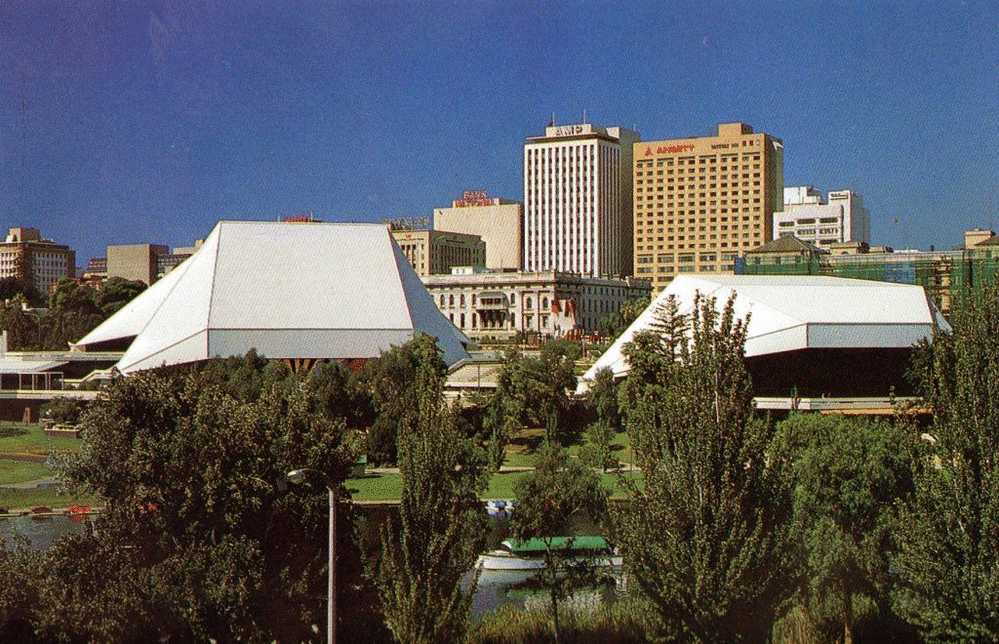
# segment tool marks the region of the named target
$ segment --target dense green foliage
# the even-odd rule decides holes
[[[620,432],[622,428],[618,399],[618,391],[611,369],[604,368],[598,371],[591,384],[586,400],[596,416],[596,421],[589,425],[586,432],[586,441],[580,452],[580,458],[589,466],[602,468],[604,471],[617,465],[617,461],[613,454],[612,444],[615,433]]]
[[[386,623],[398,641],[407,644],[428,644],[460,641],[465,634],[472,595],[461,591],[460,580],[473,565],[484,544],[486,529],[486,514],[478,497],[486,485],[485,462],[470,440],[463,437],[457,429],[457,411],[446,404],[443,398],[443,362],[435,341],[427,336],[419,336],[406,346],[416,362],[416,376],[411,388],[417,397],[408,401],[415,411],[401,418],[398,437],[400,470],[402,485],[398,524],[386,526],[381,535],[381,552],[374,552],[369,564],[369,571],[377,586]]]
[[[80,453],[67,456],[63,471],[73,487],[100,495],[105,509],[96,522],[97,536],[87,533],[62,539],[44,554],[40,575],[20,568],[25,578],[20,588],[0,588],[0,639],[30,629],[34,638],[103,641],[193,640],[314,641],[324,622],[327,517],[326,484],[340,485],[354,456],[343,421],[316,413],[320,401],[306,384],[260,390],[251,401],[240,400],[197,370],[189,373],[143,374],[115,380],[106,394],[91,405],[80,420],[85,437]],[[341,576],[347,580],[360,580],[359,561],[348,536],[341,544]],[[285,486],[284,473],[304,466],[319,473],[309,486]],[[371,613],[362,609],[345,615],[340,631],[373,633],[371,624],[357,624]],[[340,586],[341,602],[372,605],[358,595],[364,588],[355,582]],[[7,553],[10,565],[38,565],[29,557]],[[349,508],[344,508],[342,522],[351,523]]]
[[[844,642],[853,641],[858,625],[885,637],[896,621],[888,606],[892,579],[889,569],[889,553],[894,550],[892,530],[895,504],[912,494],[912,429],[905,425],[850,419],[846,417],[796,414],[779,424],[774,458],[782,461],[794,483],[794,518],[795,540],[804,551],[799,600],[814,628],[830,642],[842,636]]]
[[[751,388],[743,357],[746,323],[735,319],[732,300],[719,315],[712,300],[698,297],[691,316],[680,315],[673,299],[658,311],[654,330],[638,334],[625,350],[631,369],[622,387],[622,409],[634,452],[645,477],[644,489],[632,488],[627,503],[613,509],[614,537],[619,544],[630,576],[656,607],[656,616],[665,632],[700,641],[766,641],[780,607],[790,595],[797,566],[791,541],[791,489],[779,469],[768,465],[767,454],[774,431],[769,422],[754,415]]]
[[[60,280],[49,297],[47,310],[40,314],[22,310],[22,299],[16,297],[6,304],[0,306],[0,328],[8,331],[8,345],[11,350],[67,350],[68,344],[78,340],[118,310],[146,288],[142,282],[125,280],[121,278],[109,278],[99,290],[75,282],[69,279]]]
[[[360,403],[371,408],[359,411],[360,417],[372,418],[368,435],[367,451],[369,462],[376,464],[395,465],[398,457],[398,438],[405,427],[411,424],[416,410],[415,402],[421,394],[416,388],[420,369],[427,366],[418,351],[419,343],[411,342],[384,352],[378,359],[367,362],[355,382],[355,389],[359,394]],[[437,370],[437,377],[443,378],[447,366],[441,361],[434,361],[432,367]]]
[[[56,423],[74,425],[77,423],[84,408],[84,404],[80,401],[64,398],[60,398],[48,402],[42,405],[40,409],[40,417],[45,421],[49,421]]]
[[[580,357],[580,347],[575,343],[562,340],[554,340],[542,345],[538,356],[531,356],[508,350],[497,378],[497,387],[486,404],[484,426],[489,435],[493,466],[498,468],[501,451],[513,432],[524,426],[544,426],[547,440],[561,443],[566,437],[566,433],[575,429],[572,415],[574,410],[570,394],[575,388],[574,361]]]
[[[926,641],[997,641],[999,633],[999,419],[999,284],[960,296],[951,312],[952,333],[939,332],[931,345],[925,344],[914,368],[916,380],[935,417],[927,435],[928,456],[916,462],[915,495],[901,508],[897,533],[898,551],[891,561],[899,580],[893,595],[895,610],[918,629]]]
[[[0,280],[0,301],[4,301],[18,298],[31,304],[42,304],[45,298],[38,294],[32,285],[14,277],[5,277]]]
[[[601,335],[606,337],[615,338],[621,334],[648,306],[650,302],[649,297],[643,298],[634,298],[624,303],[619,311],[613,312],[605,316],[599,321],[598,328]]]
[[[511,535],[520,540],[539,539],[545,544],[545,567],[537,571],[536,578],[548,592],[550,603],[549,615],[552,620],[554,641],[560,641],[560,603],[570,596],[576,588],[595,581],[596,571],[591,562],[583,558],[576,558],[571,550],[571,542],[564,548],[553,547],[552,538],[569,535],[573,521],[582,515],[599,524],[606,517],[608,492],[601,486],[599,478],[593,470],[574,459],[570,459],[566,451],[547,442],[541,451],[534,471],[515,483],[515,507],[511,524]]]

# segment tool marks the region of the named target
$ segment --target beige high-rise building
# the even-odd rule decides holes
[[[431,230],[392,229],[393,237],[405,256],[418,275],[449,274],[453,266],[484,266],[486,247],[480,236]]]
[[[736,258],[771,239],[772,215],[783,207],[783,145],[781,140],[765,133],[756,133],[747,123],[721,123],[715,136],[640,142],[634,145],[634,275],[652,280],[654,291],[660,291],[680,272],[733,272]]]
[[[169,254],[169,248],[163,245],[149,244],[135,244],[113,245],[107,247],[106,266],[107,277],[120,277],[125,279],[141,281],[150,286],[157,279],[157,260],[158,256]]]
[[[485,266],[490,269],[501,270],[519,270],[522,266],[523,212],[522,205],[518,202],[488,196],[485,191],[466,191],[461,199],[453,200],[451,208],[439,208],[434,210],[433,226],[435,230],[476,235],[480,236],[485,243]]]

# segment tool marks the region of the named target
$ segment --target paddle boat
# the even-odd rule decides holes
[[[477,563],[485,570],[536,570],[546,567],[544,557],[546,549],[545,541],[539,538],[523,541],[512,539],[504,540],[499,548],[480,555]],[[604,538],[597,536],[586,536],[566,537],[552,537],[551,544],[552,550],[566,550],[573,558],[586,560],[599,567],[622,566],[622,557],[612,550]]]

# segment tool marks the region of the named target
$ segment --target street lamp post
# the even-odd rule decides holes
[[[329,509],[328,530],[328,594],[327,617],[327,640],[328,644],[336,643],[336,549],[336,506],[337,498],[335,488],[327,484]],[[287,477],[290,482],[296,484],[303,481],[307,472],[317,472],[308,468],[289,471]]]

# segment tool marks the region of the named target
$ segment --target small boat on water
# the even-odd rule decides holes
[[[485,570],[534,570],[544,568],[546,547],[545,540],[537,538],[524,541],[512,539],[504,540],[499,549],[492,550],[480,556],[478,562],[480,567]],[[603,537],[595,536],[579,536],[575,537],[552,537],[551,542],[552,550],[566,550],[574,558],[588,560],[596,566],[622,566],[622,557],[613,551]]]

